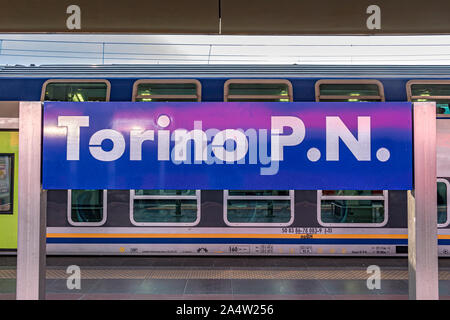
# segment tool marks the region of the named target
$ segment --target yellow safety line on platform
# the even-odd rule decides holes
[[[81,268],[81,278],[84,279],[230,279],[293,280],[368,280],[369,275],[365,269],[357,270],[282,270],[278,269],[272,270],[244,269],[172,269],[110,269],[88,268]],[[381,270],[381,278],[385,280],[408,280],[408,270]],[[51,269],[47,271],[47,279],[66,279],[71,275],[66,273],[64,269]],[[17,276],[15,270],[2,269],[0,272],[0,279],[13,279]],[[439,280],[450,280],[450,271],[439,271]]]

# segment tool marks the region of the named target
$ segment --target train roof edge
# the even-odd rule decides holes
[[[302,65],[282,65],[216,64],[207,65],[203,64],[122,64],[100,65],[72,64],[56,64],[52,65],[29,66],[17,65],[12,66],[6,65],[0,66],[0,78],[123,78],[161,78],[165,77],[178,78],[214,78],[233,77],[250,78],[254,77],[293,78],[331,78],[335,77],[344,78],[450,78],[450,65]]]

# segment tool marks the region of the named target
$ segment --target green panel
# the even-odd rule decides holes
[[[13,210],[12,214],[0,214],[0,249],[17,249],[17,229],[18,187],[18,131],[0,131],[0,153],[10,153],[14,154],[14,179],[13,206]]]

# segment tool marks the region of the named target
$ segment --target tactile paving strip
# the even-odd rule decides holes
[[[372,274],[368,274],[365,269],[356,270],[352,269],[332,270],[284,270],[226,269],[138,269],[133,270],[127,269],[104,269],[92,268],[81,268],[81,277],[84,279],[219,279],[250,279],[300,280],[311,280],[315,279],[320,280],[362,280],[367,279]],[[387,280],[408,280],[408,270],[381,270],[381,278]],[[70,275],[63,269],[47,269],[47,279],[67,279]],[[16,276],[16,271],[12,269],[4,269],[0,271],[0,279],[14,279]],[[450,271],[439,271],[439,280],[450,280]]]

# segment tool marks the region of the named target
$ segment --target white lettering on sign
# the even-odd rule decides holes
[[[366,13],[368,14],[372,14],[367,18],[366,25],[369,30],[373,30],[377,29],[377,30],[381,29],[381,10],[379,6],[377,5],[371,5],[367,8]]]
[[[66,12],[66,13],[71,15],[66,19],[66,25],[69,30],[80,30],[81,28],[81,8],[77,5],[71,5],[67,7]]]
[[[158,130],[148,130],[136,126],[129,131],[129,160],[134,161],[143,161],[142,146],[147,143],[157,143],[157,161],[171,161],[175,164],[192,164],[192,157],[195,163],[218,164],[258,164],[267,166],[260,169],[260,175],[274,175],[278,173],[280,162],[284,161],[285,151],[289,148],[299,147],[307,135],[307,131],[304,123],[300,118],[292,116],[271,116],[270,136],[267,129],[229,129],[221,130],[210,128],[204,132],[202,128],[202,121],[195,121],[193,130],[189,131],[185,129],[167,130],[172,120],[167,116],[163,115],[158,118],[157,125]],[[341,151],[339,146],[344,145],[357,161],[371,161],[371,118],[367,116],[357,117],[356,137],[339,116],[329,116],[325,118],[326,126],[326,148],[325,153],[316,146],[305,150],[306,159],[314,163],[321,161],[340,161]],[[94,133],[89,140],[89,153],[97,160],[107,162],[115,161],[121,158],[126,150],[126,140],[121,132],[110,129],[104,129]],[[81,128],[90,127],[89,116],[59,116],[58,121],[58,127],[67,127],[67,161],[80,161],[80,140]],[[381,147],[376,152],[377,161],[384,162],[389,161],[391,154],[387,148]],[[191,144],[193,144],[193,157],[191,155]]]
[[[371,138],[370,117],[358,117],[358,139],[356,139],[339,117],[326,117],[326,157],[327,161],[339,161],[339,150],[340,140],[342,140],[358,161],[371,161]]]

